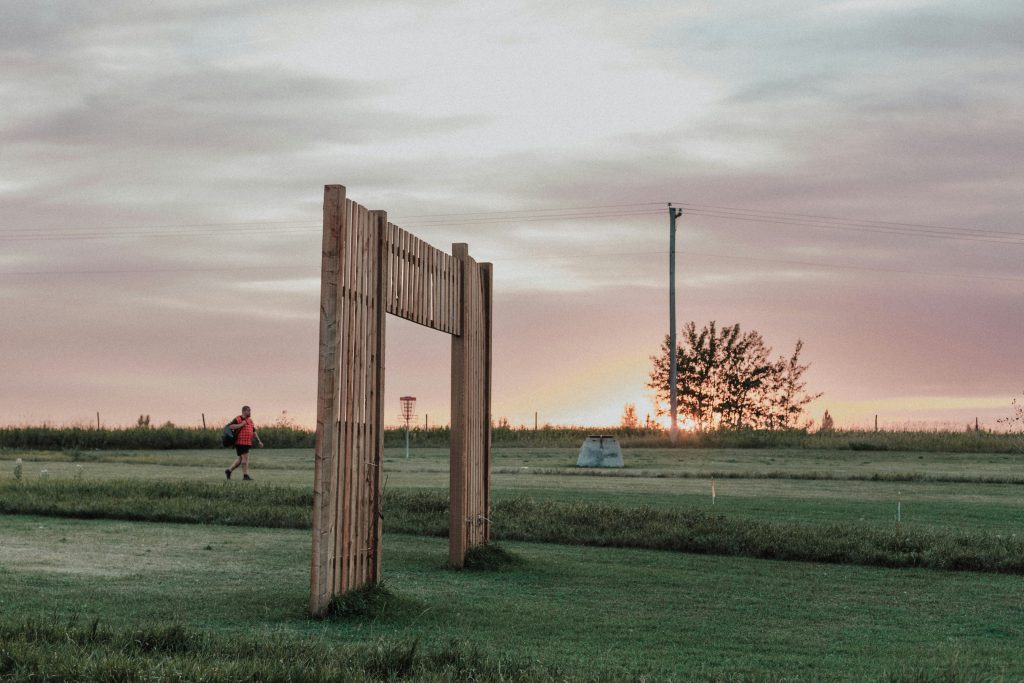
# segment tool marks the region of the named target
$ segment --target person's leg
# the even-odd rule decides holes
[[[241,455],[240,459],[244,477],[249,477],[249,457],[248,453]]]
[[[229,480],[231,477],[231,473],[243,463],[244,454],[248,452],[248,447],[236,446],[236,459],[229,468],[225,470],[225,475]]]

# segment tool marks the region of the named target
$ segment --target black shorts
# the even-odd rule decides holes
[[[241,456],[249,453],[252,445],[236,445],[236,455]]]

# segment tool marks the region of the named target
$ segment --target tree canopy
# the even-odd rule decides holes
[[[772,350],[757,331],[742,332],[738,323],[718,329],[714,320],[698,331],[693,321],[685,324],[677,351],[677,378],[678,418],[691,420],[698,430],[721,428],[787,429],[797,427],[807,405],[822,394],[807,394],[803,375],[810,365],[799,362],[803,344],[799,339],[791,355],[771,359]],[[669,402],[669,339],[667,335],[659,355],[651,357],[653,365],[648,386],[656,392],[658,414],[669,414],[661,404]]]

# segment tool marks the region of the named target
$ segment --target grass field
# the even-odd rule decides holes
[[[429,680],[611,680],[646,677],[652,680],[1014,680],[1024,679],[1019,653],[1024,631],[1024,603],[1019,574],[884,568],[558,543],[502,542],[521,562],[497,572],[454,572],[445,568],[446,539],[390,532],[385,518],[384,576],[395,606],[376,618],[318,622],[305,617],[310,537],[306,529],[92,520],[13,514],[0,516],[0,680],[55,680],[244,680],[260,670],[261,680],[348,680],[402,678]],[[594,505],[583,510],[626,510],[642,505],[669,512],[703,509],[742,524],[769,521],[814,528],[839,523],[866,530],[893,528],[897,500],[907,527],[976,537],[1015,536],[1024,521],[1024,477],[1014,456],[900,452],[711,450],[626,452],[626,470],[581,476],[572,449],[498,449],[494,458],[494,498],[499,509],[516,510],[517,501]],[[37,486],[44,468],[48,482],[218,482],[220,487],[245,485],[222,480],[229,451],[121,452],[7,452],[0,453],[0,498],[14,485],[15,458],[23,458],[22,485]],[[446,452],[421,448],[407,461],[397,449],[387,451],[387,490],[437,492],[447,489]],[[258,487],[310,488],[312,452],[267,450],[253,454]],[[716,476],[716,503],[711,508],[710,475]],[[82,643],[79,658],[67,642]]]

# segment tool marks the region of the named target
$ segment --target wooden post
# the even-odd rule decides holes
[[[205,413],[201,413],[203,429],[207,429],[207,427],[205,419]]]
[[[453,255],[462,268],[461,334],[452,337],[452,378],[451,385],[452,419],[450,474],[450,525],[449,564],[454,567],[464,567],[466,554],[471,546],[486,543],[489,539],[489,477],[491,422],[490,405],[491,379],[491,293],[492,271],[490,264],[478,264],[469,256],[467,244],[453,244]]]
[[[453,244],[452,251],[456,267],[462,271],[460,304],[456,315],[461,319],[462,334],[453,336],[451,348],[451,386],[450,487],[449,565],[459,568],[464,566],[468,540],[465,532],[467,511],[466,490],[466,463],[468,455],[469,443],[467,431],[469,406],[466,388],[469,382],[468,353],[468,337],[471,326],[467,300],[469,275],[468,254],[468,244]]]
[[[344,219],[345,188],[339,185],[325,186],[324,195],[320,327],[320,348],[318,378],[318,394],[313,493],[310,614],[321,616],[325,613],[335,588],[333,580],[336,549],[332,543],[335,533],[335,499],[337,491],[334,475],[338,438],[339,406],[338,358],[339,354],[338,321],[339,248]]]
[[[386,299],[389,279],[389,262],[386,255],[388,222],[386,211],[373,211],[370,216],[376,221],[375,239],[376,257],[376,277],[375,340],[376,344],[374,377],[375,385],[373,427],[375,442],[373,448],[373,461],[371,467],[372,484],[371,527],[370,536],[372,581],[375,583],[380,580],[382,569],[382,500],[383,496],[381,471],[383,464],[384,442],[384,404],[386,321],[387,313]]]
[[[96,417],[97,415],[97,431],[99,431],[101,429],[100,424],[100,414],[97,410]]]

